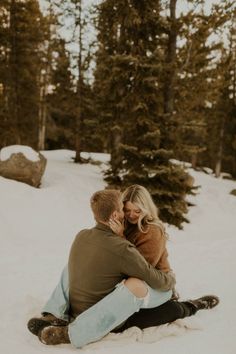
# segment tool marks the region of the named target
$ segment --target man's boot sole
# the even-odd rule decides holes
[[[65,344],[69,344],[70,342],[69,336],[68,333],[68,326],[45,326],[39,333],[38,337],[41,342],[46,345],[52,345]]]
[[[44,319],[37,318],[34,318],[30,319],[27,325],[28,328],[30,332],[37,336],[38,336],[39,333],[43,328],[51,325],[51,322],[43,320]]]

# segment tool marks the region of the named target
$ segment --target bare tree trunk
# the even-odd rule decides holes
[[[175,62],[176,64],[176,45],[177,39],[176,16],[176,6],[177,0],[170,0],[170,29],[168,35],[169,35],[167,53],[166,62],[167,66],[167,70],[166,81],[164,89],[164,113],[168,114],[172,114],[174,110],[174,103],[175,93],[174,86],[176,71]]]
[[[17,66],[17,38],[16,17],[15,19],[16,11],[16,0],[11,0],[10,9],[10,41],[9,68],[10,75],[9,90],[9,104],[10,112],[9,110],[10,120],[12,123],[12,129],[11,131],[14,137],[16,145],[21,143],[19,125],[18,99],[18,77],[16,68]]]
[[[79,103],[78,110],[76,117],[76,128],[75,132],[76,136],[75,141],[75,149],[76,151],[75,162],[82,162],[81,153],[81,137],[83,133],[82,130],[83,123],[82,120],[82,96],[83,78],[83,74],[82,53],[83,48],[82,35],[82,0],[80,0],[78,5],[79,13],[78,21],[79,29],[79,45],[78,66],[78,72],[79,72],[77,89],[78,105]]]
[[[234,105],[236,108],[236,34],[235,35],[234,49],[233,54],[233,64],[234,62],[233,71],[233,93]],[[235,155],[233,165],[233,173],[235,177],[236,175],[236,153]],[[234,22],[234,28],[236,33],[236,16],[235,15]]]
[[[41,78],[40,96],[39,113],[39,118],[38,137],[38,150],[45,150],[46,127],[47,110],[46,103],[46,98],[47,78],[47,74],[40,74],[42,75]]]
[[[197,166],[197,163],[198,153],[196,152],[192,154],[191,161],[192,168],[194,168],[194,170]]]
[[[45,46],[46,58],[46,62],[43,66],[40,75],[41,75],[39,80],[40,84],[40,95],[38,124],[38,150],[45,150],[46,133],[47,121],[47,116],[48,114],[46,98],[48,91],[48,86],[50,82],[51,67],[52,57],[52,50],[51,41],[53,30],[53,20],[49,26],[48,37]],[[49,12],[50,20],[54,17],[53,11],[53,5],[51,1],[50,2]]]
[[[111,165],[114,176],[115,174],[116,176],[117,170],[120,170],[120,166],[122,162],[122,158],[121,154],[120,147],[122,140],[122,129],[117,125],[111,129]]]
[[[234,104],[236,107],[236,43],[234,43],[232,52],[233,68],[233,96]],[[235,25],[235,32],[236,30],[236,23]],[[235,35],[235,41],[236,39],[236,33]]]
[[[215,175],[217,178],[220,177],[222,165],[223,151],[224,132],[225,128],[225,119],[223,119],[220,131],[220,137],[218,146],[218,150],[216,158],[215,173]]]

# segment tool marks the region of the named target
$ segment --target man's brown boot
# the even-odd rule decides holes
[[[68,326],[50,326],[43,328],[40,332],[38,336],[39,340],[44,344],[49,345],[66,344],[71,342],[70,341],[68,333]]]
[[[53,325],[54,326],[64,326],[68,324],[68,322],[61,319],[56,318],[54,315],[48,313],[38,318],[32,318],[28,321],[27,326],[30,332],[38,336],[39,333],[44,327]]]

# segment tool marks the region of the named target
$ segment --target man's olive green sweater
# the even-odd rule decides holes
[[[149,264],[137,250],[135,246],[128,241],[114,234],[108,226],[101,224],[97,224],[94,228],[83,230],[77,235],[72,245],[69,258],[69,289],[71,309],[71,315],[76,316],[90,307],[114,290],[116,284],[120,282],[123,278],[135,277],[145,281],[153,288],[161,290],[170,290],[175,284],[175,280],[172,275],[158,270]]]

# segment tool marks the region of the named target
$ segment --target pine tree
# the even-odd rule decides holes
[[[176,157],[177,155],[181,160],[190,161],[193,167],[202,162],[202,157],[207,148],[207,133],[208,119],[215,101],[218,95],[219,84],[217,83],[218,70],[216,58],[219,54],[223,46],[222,42],[210,39],[214,33],[217,33],[227,20],[227,15],[225,11],[225,3],[218,6],[213,7],[210,14],[205,14],[203,5],[197,10],[192,9],[188,12],[180,15],[178,20],[179,26],[179,31],[178,35],[180,40],[177,47],[175,91],[175,96],[174,115],[172,115],[173,129],[172,126],[169,133],[171,136]]]
[[[59,6],[60,18],[62,28],[67,30],[66,48],[70,55],[70,66],[73,77],[73,98],[70,104],[73,114],[73,128],[71,131],[71,119],[68,120],[68,129],[73,133],[70,144],[73,142],[73,147],[76,153],[75,158],[75,162],[81,163],[85,161],[81,156],[82,151],[86,145],[86,140],[89,135],[88,129],[92,128],[93,124],[93,100],[91,96],[91,85],[88,79],[90,69],[91,55],[91,39],[88,33],[91,19],[89,17],[89,6],[85,1],[79,0],[74,0],[64,1],[66,0],[60,2]],[[90,140],[90,149],[92,145]]]
[[[65,40],[59,38],[54,41],[52,54],[53,58],[53,66],[51,70],[51,78],[52,92],[47,95],[47,99],[49,108],[49,113],[50,117],[48,125],[47,142],[48,148],[68,148],[73,149],[75,144],[74,137],[74,124],[75,116],[74,112],[76,104],[75,99],[75,92],[71,70],[70,57],[65,45]]]
[[[119,155],[119,146],[122,134],[122,128],[119,121],[118,114],[118,108],[116,104],[117,91],[113,91],[113,84],[118,84],[111,80],[111,74],[114,64],[114,56],[119,50],[119,44],[120,26],[117,20],[117,1],[104,1],[97,7],[97,20],[96,24],[98,43],[98,49],[96,55],[96,67],[94,75],[95,79],[93,87],[96,109],[98,113],[98,122],[96,135],[103,145],[103,151],[108,152],[112,151],[112,162],[113,170],[115,170],[115,165],[119,165],[120,160]],[[126,74],[121,70],[116,74],[124,76]],[[120,90],[122,97],[122,87]],[[114,70],[118,70],[116,67]]]
[[[40,26],[42,17],[37,0],[22,1],[10,0],[1,3],[1,9],[6,19],[3,31],[5,32],[6,38],[5,37],[4,57],[5,71],[3,83],[4,101],[5,107],[4,118],[7,122],[4,144],[14,143],[30,145],[37,148],[38,111],[39,107],[39,82],[38,82],[40,62],[39,47],[43,40],[43,34]]]
[[[218,97],[216,97],[216,104],[210,117],[208,125],[208,152],[210,164],[214,171],[216,178],[220,176],[222,170],[231,173],[235,178],[236,174],[236,108],[236,35],[236,30],[235,15],[231,11],[232,17],[229,23],[230,28],[229,35],[229,48],[222,50],[221,60],[218,66],[219,90]]]
[[[206,102],[206,106],[202,105],[201,115],[199,114],[195,115],[197,118],[196,122],[188,127],[188,131],[192,130],[194,135],[189,135],[189,142],[194,136],[197,149],[201,141],[204,150],[204,154],[198,154],[199,165],[209,166],[214,170],[216,177],[220,175],[222,167],[225,168],[225,150],[228,133],[226,133],[226,127],[229,120],[230,112],[229,94],[230,70],[230,64],[232,60],[230,58],[227,41],[225,41],[226,36],[232,17],[234,13],[233,8],[234,4],[230,1],[226,1],[214,6],[208,21],[204,21],[208,33],[214,33],[214,37],[218,39],[217,43],[209,40],[203,42],[208,42],[208,47],[201,45],[197,52],[201,53],[200,48],[203,54],[205,50],[208,50],[207,60],[203,60],[199,68],[199,74],[197,77],[201,79],[198,91],[198,95],[194,95],[199,98],[199,102]],[[199,122],[199,131],[194,128]],[[194,145],[188,143],[189,146],[194,148]],[[193,95],[193,103],[196,101]],[[191,86],[195,86],[194,81]],[[191,104],[187,106],[191,109]],[[190,87],[189,92],[192,92]]]
[[[85,43],[85,39],[88,22],[88,10],[86,4],[82,1],[73,0],[65,1],[50,0],[47,10],[45,33],[45,42],[42,50],[43,54],[41,73],[41,88],[42,96],[40,110],[42,117],[45,117],[41,121],[42,133],[46,138],[46,142],[47,148],[68,148],[76,150],[75,162],[83,162],[79,152],[87,149],[92,150],[98,145],[95,139],[91,139],[91,134],[93,134],[96,114],[94,108],[91,85],[87,79],[91,59],[90,46]],[[47,123],[46,136],[45,135],[45,120]],[[62,38],[64,32],[66,34],[65,38]]]
[[[58,15],[54,0],[49,0],[47,9],[44,10],[44,17],[41,26],[43,32],[44,40],[40,47],[40,53],[41,59],[40,64],[40,72],[39,76],[40,92],[39,113],[38,126],[38,150],[45,150],[46,146],[46,142],[47,132],[50,131],[50,114],[48,105],[47,98],[49,91],[52,86],[51,78],[54,64],[55,48],[58,38],[57,30],[58,26]]]
[[[161,4],[157,1],[125,1],[104,1],[100,10],[100,39],[105,39],[100,45],[98,68],[100,64],[103,70],[97,71],[101,74],[109,70],[109,76],[99,76],[99,84],[105,88],[103,102],[107,100],[109,109],[106,115],[111,129],[116,128],[120,136],[120,146],[116,158],[111,157],[111,171],[107,178],[108,182],[117,184],[123,188],[133,183],[143,184],[151,193],[160,210],[160,217],[165,221],[180,227],[182,222],[187,220],[184,216],[187,210],[187,204],[184,197],[191,189],[188,185],[186,172],[179,166],[171,162],[172,152],[163,148],[164,144],[162,140],[163,120],[163,97],[159,90],[161,67],[163,59],[162,47],[162,37],[166,32],[165,22],[160,16]],[[107,10],[113,10],[107,21]],[[110,29],[107,34],[106,29]],[[116,126],[120,127],[119,131]]]

